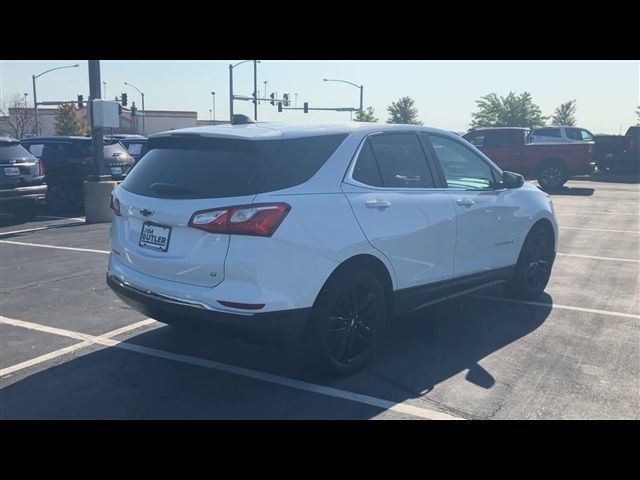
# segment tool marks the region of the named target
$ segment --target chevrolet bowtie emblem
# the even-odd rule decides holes
[[[140,210],[140,212],[144,217],[148,217],[154,214],[153,213],[153,212],[145,208],[145,209]]]

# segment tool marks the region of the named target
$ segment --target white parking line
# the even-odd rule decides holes
[[[21,230],[4,232],[0,232],[0,236],[4,236],[21,233],[27,233],[37,231],[45,230],[58,227],[65,226],[81,225],[85,223],[82,220],[82,223],[74,223],[56,224],[47,226],[30,228],[31,229],[25,229]]]
[[[55,216],[43,215],[39,215],[35,218],[52,219],[66,219],[79,221],[85,223],[86,221],[87,220],[83,217],[69,217]]]
[[[76,339],[83,339],[89,342],[109,347],[113,347],[155,357],[193,365],[282,386],[335,398],[337,398],[410,415],[421,418],[433,420],[460,420],[461,418],[437,411],[401,403],[396,403],[375,397],[310,383],[303,381],[222,363],[202,358],[185,355],[133,344],[99,336],[93,336],[76,332],[0,316],[0,322],[12,325],[50,333],[54,333]]]
[[[638,217],[638,213],[627,213],[615,212],[593,211],[569,211],[555,210],[557,214],[558,213],[563,214],[561,213],[582,214],[591,214],[614,215],[618,215],[633,216]]]
[[[25,242],[21,242],[8,240],[0,240],[0,243],[12,244],[16,245],[37,247],[42,248],[59,249],[63,250],[80,251],[94,253],[109,254],[109,251],[92,249],[88,249],[73,247],[56,246],[50,245],[29,243]]]
[[[610,261],[631,262],[640,263],[640,260],[632,259],[619,258],[609,257],[596,256],[584,255],[575,254],[561,253],[559,252],[555,255],[561,256],[592,259]]]
[[[560,309],[605,315],[636,319],[640,319],[640,315],[626,313],[580,307],[570,306],[553,303],[553,304],[541,302],[520,300],[508,298],[484,295],[476,294],[471,295],[471,297],[490,300],[521,304],[544,307],[551,307],[554,309]]]
[[[583,230],[590,231],[600,231],[604,232],[625,233],[633,233],[640,234],[640,230],[626,230],[604,229],[593,228],[579,227],[573,227],[561,226],[558,228],[563,229]]]
[[[67,354],[72,353],[95,344],[92,339],[87,339],[81,342],[40,356],[0,370],[0,377],[13,373]],[[133,330],[155,323],[157,322],[152,319],[147,319],[106,333],[96,338],[101,338],[108,339]],[[12,319],[6,319],[6,317],[0,317],[0,323],[4,323],[25,328],[31,328],[31,325],[27,322],[16,321]],[[41,331],[46,331],[53,334],[62,335],[59,329],[48,328],[46,329],[38,329]]]

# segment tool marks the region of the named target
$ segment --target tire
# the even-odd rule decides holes
[[[547,226],[539,224],[533,227],[527,236],[523,244],[513,276],[505,286],[506,293],[511,297],[522,300],[531,300],[537,298],[547,286],[555,257],[554,246],[554,237],[551,229]]]
[[[384,291],[380,283],[372,273],[359,268],[354,268],[337,273],[329,279],[318,296],[312,310],[305,340],[308,364],[312,368],[323,374],[343,375],[353,373],[361,369],[378,347],[385,329],[387,310]]]
[[[33,220],[36,216],[38,212],[38,206],[34,203],[30,203],[17,208],[13,213],[16,218],[20,221],[24,222]]]
[[[540,187],[544,190],[551,190],[559,188],[567,182],[568,178],[565,166],[559,161],[547,162],[539,169],[538,180]]]
[[[53,176],[47,179],[48,188],[47,201],[47,205],[49,212],[57,214],[68,213],[74,207],[73,193],[68,182],[61,177]]]

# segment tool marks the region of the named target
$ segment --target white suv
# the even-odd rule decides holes
[[[133,308],[162,322],[184,325],[202,321],[298,342],[317,364],[339,373],[351,372],[362,366],[380,341],[387,321],[394,317],[492,284],[505,283],[507,291],[518,298],[532,299],[546,288],[555,256],[558,230],[550,197],[515,174],[502,171],[475,147],[453,133],[419,126],[359,123],[307,125],[259,124],[190,128],[152,135],[148,152],[111,196],[114,215],[107,280],[112,289]]]

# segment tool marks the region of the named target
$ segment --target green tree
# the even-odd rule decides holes
[[[636,114],[638,118],[638,122],[640,123],[640,106],[638,106],[638,108],[636,110]]]
[[[477,101],[479,111],[472,113],[471,127],[491,127],[498,126],[531,127],[539,126],[544,124],[548,118],[543,116],[539,107],[533,103],[531,95],[527,92],[517,95],[512,91],[505,97],[501,97],[494,93],[487,94]]]
[[[375,114],[374,108],[370,106],[365,110],[357,112],[355,116],[354,121],[361,122],[374,122],[372,123],[378,122],[378,118],[375,117],[374,112]]]
[[[555,109],[554,113],[551,118],[551,124],[560,126],[562,125],[571,126],[575,126],[576,122],[575,111],[576,113],[576,100],[572,100],[565,103],[563,103]]]
[[[86,136],[91,132],[85,119],[79,115],[77,108],[72,104],[63,104],[58,107],[54,125],[56,135],[61,135]]]
[[[387,123],[394,124],[414,124],[421,125],[422,123],[417,119],[418,111],[414,106],[414,101],[410,96],[400,98],[397,102],[393,102],[387,109],[389,116]]]

